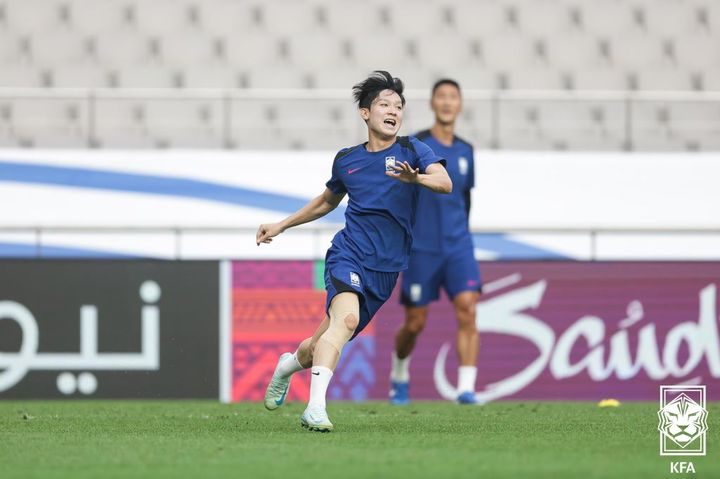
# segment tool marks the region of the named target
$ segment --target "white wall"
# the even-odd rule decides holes
[[[149,241],[147,231],[134,242],[132,232],[119,235],[84,232],[49,232],[45,237],[65,246],[107,248],[132,254],[144,251],[151,256],[227,257],[238,256],[320,257],[341,215],[326,223],[322,233],[299,232],[292,247],[279,241],[273,253],[243,246],[259,223],[279,220],[289,213],[291,205],[298,205],[323,191],[335,152],[101,151],[0,150],[0,241],[33,241],[35,228],[60,227],[138,227],[183,229],[196,227],[247,228],[245,232],[184,232],[172,241],[163,233]],[[560,252],[569,257],[585,259],[589,256],[620,259],[678,257],[720,258],[720,187],[720,154],[536,153],[477,151],[476,156],[476,187],[473,193],[472,228],[478,231],[511,231],[513,240]],[[706,230],[672,234],[660,233],[602,233],[606,229]],[[100,174],[143,175],[122,177],[122,186],[95,182]],[[263,204],[245,204],[255,190],[272,195]],[[199,184],[203,193],[188,196],[188,192]],[[492,258],[494,253],[478,250],[478,256]],[[184,185],[181,180],[198,180],[198,184]],[[601,230],[593,239],[588,230]],[[140,191],[132,191],[135,182],[141,185]]]

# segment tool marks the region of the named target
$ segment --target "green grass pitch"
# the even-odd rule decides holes
[[[382,402],[356,403],[330,402],[328,410],[337,430],[329,434],[311,433],[301,428],[298,421],[304,405],[294,403],[269,413],[260,403],[224,404],[199,401],[0,401],[0,478],[112,478],[116,477],[189,478],[365,478],[574,478],[670,478],[670,461],[693,461],[697,477],[720,477],[720,403],[709,404],[707,457],[659,457],[656,403],[627,403],[618,408],[599,408],[593,403],[499,402],[480,407],[464,407],[442,402],[417,402],[407,407],[393,407]]]

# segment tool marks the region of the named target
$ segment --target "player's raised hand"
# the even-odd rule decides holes
[[[268,243],[272,242],[272,238],[283,232],[283,230],[279,223],[273,223],[271,224],[262,224],[260,225],[256,234],[256,242],[258,246],[262,243]]]
[[[406,183],[418,183],[419,169],[413,169],[406,160],[399,165],[394,165],[390,167],[395,171],[386,171],[386,175],[387,175]]]

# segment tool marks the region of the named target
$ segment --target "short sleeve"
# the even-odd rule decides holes
[[[439,163],[446,167],[446,160],[437,156],[431,148],[421,141],[413,137],[410,141],[411,141],[414,148],[418,156],[418,164],[420,169],[420,173],[424,174],[429,166],[434,163]]]
[[[331,178],[326,182],[326,187],[334,194],[338,195],[342,195],[348,193],[343,182],[339,175],[339,170],[337,167],[337,161],[339,157],[343,156],[345,150],[341,150],[336,156],[333,162]]]

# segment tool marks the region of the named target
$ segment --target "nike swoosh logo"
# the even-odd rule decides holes
[[[320,375],[320,373],[318,372],[314,372],[311,374],[316,375]]]
[[[275,400],[276,405],[280,406],[284,401],[289,388],[289,385],[288,385],[282,395],[279,399]]]
[[[351,169],[348,169],[348,174],[352,174],[357,171],[361,169],[361,167],[357,168]]]

